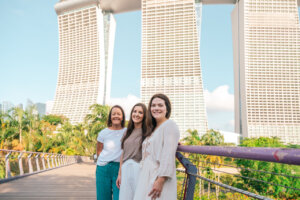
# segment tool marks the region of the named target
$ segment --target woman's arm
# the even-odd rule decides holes
[[[121,170],[123,162],[123,152],[120,158],[120,165],[119,169],[118,176],[116,183],[117,187],[120,189],[121,181]]]
[[[97,152],[97,156],[98,158],[103,149],[103,143],[102,143],[98,141],[97,142],[96,150]]]
[[[163,145],[161,148],[160,155],[159,153],[158,158],[160,165],[158,171],[158,176],[155,181],[153,185],[152,189],[148,195],[153,199],[159,198],[163,189],[164,184],[167,179],[172,178],[173,174],[176,173],[175,157],[176,151],[177,148],[180,135],[179,130],[177,126],[174,122],[170,122],[168,126],[164,128],[162,135]]]

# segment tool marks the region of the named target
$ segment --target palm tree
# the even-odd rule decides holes
[[[90,145],[88,145],[88,152],[91,154],[95,153],[95,148],[97,140],[96,139],[99,132],[106,127],[106,123],[108,118],[109,112],[110,107],[108,106],[96,104],[95,104],[91,106],[90,107],[91,113],[86,115],[84,123],[86,124],[86,131],[87,129],[86,135],[87,141],[88,141]]]
[[[35,105],[30,105],[32,106],[27,107],[25,114],[26,118],[26,123],[28,131],[28,133],[26,143],[25,145],[27,150],[32,151],[33,151],[34,147],[34,141],[39,139],[36,138],[39,136],[39,132],[40,120],[37,109]]]
[[[224,143],[224,136],[218,131],[211,129],[207,131],[207,133],[202,136],[201,139],[203,141],[204,145],[214,146],[223,145]]]
[[[18,125],[19,139],[19,143],[22,144],[22,133],[24,121],[24,110],[22,108],[18,107],[14,107],[12,110],[12,114],[13,118],[17,121]]]

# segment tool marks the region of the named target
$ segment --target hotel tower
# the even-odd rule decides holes
[[[297,4],[297,0],[240,0],[232,13],[234,57],[235,99],[235,131],[242,133],[244,137],[257,137],[262,136],[269,137],[276,136],[281,138],[283,142],[300,144],[300,30]]]
[[[54,104],[51,114],[63,115],[70,119],[71,123],[83,122],[84,118],[89,112],[89,107],[93,104],[97,103],[102,104],[106,104],[110,96],[111,77],[115,27],[115,21],[112,14],[103,12],[100,8],[98,0],[61,0],[55,5],[55,9],[58,16],[59,34],[59,68],[57,85]]]
[[[202,4],[193,0],[142,0],[142,47],[141,92],[142,102],[147,104],[154,93],[164,93],[170,98],[172,105],[172,111],[171,118],[179,125],[182,138],[188,129],[197,130],[200,135],[206,133],[207,129],[207,121],[204,101],[200,60],[200,33]]]

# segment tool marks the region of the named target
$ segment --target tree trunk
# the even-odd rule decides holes
[[[208,199],[210,199],[210,181],[208,184]]]
[[[23,128],[19,127],[19,143],[22,144],[22,129]]]

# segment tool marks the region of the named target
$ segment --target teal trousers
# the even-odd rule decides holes
[[[116,181],[118,176],[119,166],[119,162],[110,162],[104,166],[101,166],[97,165],[96,172],[96,184],[97,196],[97,200],[119,200],[119,190],[117,186],[116,185]]]

